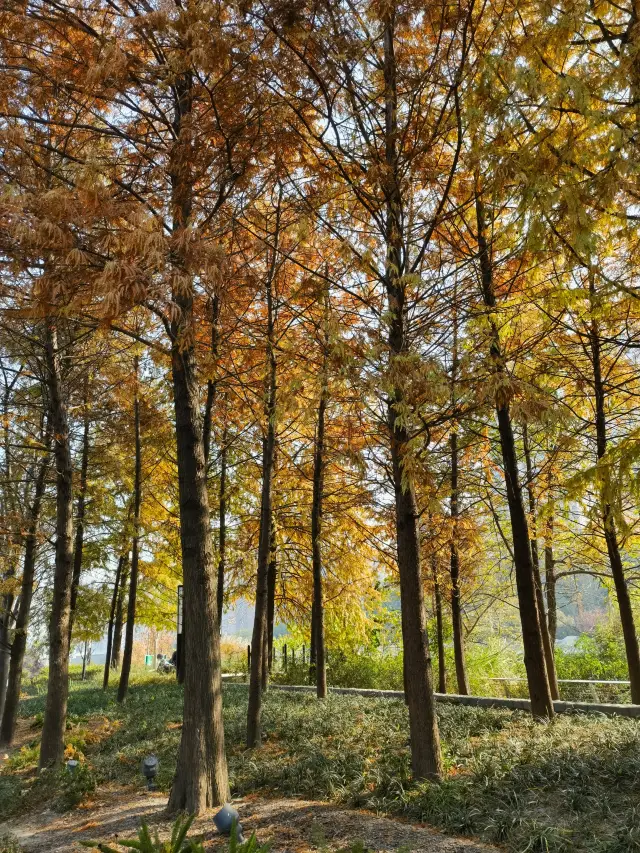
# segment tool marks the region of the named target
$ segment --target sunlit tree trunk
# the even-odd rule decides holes
[[[436,626],[438,657],[438,693],[442,694],[446,694],[447,690],[447,680],[444,635],[444,623],[443,616],[442,595],[438,575],[437,558],[435,554],[432,555],[432,574],[434,586],[434,606],[436,618]]]
[[[273,479],[276,436],[276,422],[277,368],[274,343],[274,273],[277,261],[275,247],[266,280],[267,324],[267,352],[268,372],[266,384],[265,431],[263,440],[261,509],[254,621],[251,649],[251,665],[247,722],[247,745],[250,749],[261,744],[261,721],[262,695],[268,670],[262,663],[266,652],[268,604],[268,570],[270,553]],[[278,232],[280,211],[278,206],[276,232]]]
[[[227,475],[228,453],[228,430],[225,424],[223,431],[220,452],[221,467],[219,491],[219,556],[217,572],[217,590],[216,594],[219,630],[221,634],[224,599],[226,560],[226,537],[227,515]]]
[[[122,568],[118,593],[115,616],[113,638],[113,643],[111,655],[111,668],[117,670],[120,666],[122,642],[122,637],[124,624],[125,606],[129,581],[129,567],[130,563],[129,552],[127,551],[124,556],[124,562]]]
[[[532,713],[535,718],[550,718],[555,714],[547,674],[537,601],[527,518],[522,496],[508,396],[500,392],[496,396],[496,410],[512,534],[515,572],[524,650],[524,656]],[[481,278],[482,297],[486,308],[491,312],[496,308],[492,263],[483,201],[478,191],[476,197],[477,236]],[[493,370],[501,376],[505,372],[503,355],[501,350],[499,332],[494,320],[489,316],[491,331],[490,354]]]
[[[133,649],[137,596],[139,564],[140,517],[142,482],[142,453],[141,444],[138,357],[134,358],[135,385],[134,400],[134,441],[135,455],[133,509],[133,530],[127,616],[124,651],[117,698],[120,703],[125,699],[128,689]]]
[[[82,568],[84,541],[85,513],[86,503],[87,479],[89,460],[90,428],[88,397],[88,385],[85,379],[83,406],[83,424],[81,466],[77,504],[73,571],[71,591],[69,635],[69,644],[71,648],[72,640],[73,623]]]
[[[327,342],[325,341],[321,379],[321,386],[316,428],[314,455],[313,484],[311,525],[313,584],[313,610],[314,622],[312,630],[314,636],[316,692],[318,698],[325,698],[327,694],[324,621],[323,580],[322,551],[321,545],[325,459],[325,422],[327,402]]]
[[[50,463],[50,446],[52,434],[51,421],[49,416],[44,438],[44,452],[38,466],[34,487],[33,498],[28,516],[22,576],[20,591],[20,597],[11,652],[7,691],[0,728],[0,743],[10,745],[14,739],[20,696],[24,660],[34,587],[39,527],[47,474]]]
[[[439,779],[442,774],[442,759],[433,688],[431,658],[425,620],[424,593],[422,580],[418,523],[419,516],[413,478],[404,463],[409,451],[409,433],[400,413],[405,402],[401,386],[395,385],[388,406],[388,424],[395,498],[397,555],[400,584],[404,657],[405,691],[409,714],[412,770],[415,779]],[[385,281],[389,319],[388,343],[392,370],[394,360],[402,358],[407,352],[405,291],[402,276],[404,265],[401,212],[402,203],[398,173],[397,138],[397,95],[395,45],[395,13],[393,9],[386,13],[384,24],[385,154],[387,173],[383,187],[386,200],[385,223],[385,238],[387,253]]]
[[[599,325],[594,316],[596,298],[594,277],[590,277],[590,291],[592,318],[589,329],[589,337],[593,375],[593,383],[595,402],[595,418],[597,457],[601,482],[600,501],[601,515],[608,556],[615,589],[622,628],[631,688],[631,699],[634,704],[640,704],[640,655],[630,594],[619,547],[615,518],[610,499],[610,471],[606,460],[607,446],[606,391],[602,371],[602,349]]]
[[[526,422],[523,426],[523,438],[527,475],[527,491],[531,524],[530,528],[532,565],[534,574],[536,597],[539,614],[539,620],[549,683],[552,699],[556,700],[560,699],[553,647],[549,632],[540,573],[537,531],[537,503],[533,483],[533,470]]]
[[[113,641],[113,635],[115,616],[120,588],[120,582],[124,564],[125,556],[121,555],[118,561],[112,597],[107,633],[107,639],[103,677],[103,690],[107,690],[109,679],[109,675],[112,661]]]
[[[56,468],[56,502],[55,563],[49,631],[49,668],[46,700],[41,740],[39,767],[44,768],[61,762],[63,757],[68,695],[70,601],[73,566],[73,510],[72,467],[66,401],[63,392],[57,331],[54,319],[50,315],[45,322],[45,359],[49,404],[54,440],[54,456]]]
[[[192,158],[189,130],[192,108],[192,77],[189,71],[177,75],[173,87],[175,96],[173,126],[176,141],[170,167],[172,216],[174,244],[171,260],[176,278],[172,299],[178,313],[170,327],[179,494],[185,630],[184,641],[185,659],[183,721],[176,771],[168,803],[169,811],[200,812],[224,802],[230,797],[224,741],[219,623],[217,604],[217,578],[212,554],[206,468],[193,330],[194,286],[185,255],[185,232],[192,219],[193,179],[190,173]]]

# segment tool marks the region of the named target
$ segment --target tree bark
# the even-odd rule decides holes
[[[113,591],[107,633],[107,640],[103,678],[103,691],[108,688],[110,670],[112,665],[113,641],[113,636],[115,616],[120,589],[120,582],[125,560],[125,555],[121,555],[118,561]]]
[[[34,586],[39,527],[47,474],[50,462],[50,446],[52,433],[51,418],[48,417],[44,440],[44,452],[39,464],[35,482],[33,498],[29,512],[26,536],[22,578],[21,582],[20,599],[11,651],[8,684],[0,728],[0,743],[7,745],[12,743],[15,733],[22,679],[24,659]]]
[[[437,639],[438,657],[438,692],[441,694],[447,694],[446,671],[446,664],[444,638],[444,627],[443,618],[442,595],[438,575],[436,554],[432,555],[432,573],[434,585],[434,591]]]
[[[133,533],[131,555],[131,562],[124,652],[117,697],[118,702],[124,702],[128,689],[133,649],[138,579],[141,495],[142,487],[142,462],[139,391],[139,366],[137,355],[134,359],[135,384],[134,399],[134,432],[135,458],[133,520]]]
[[[68,695],[69,641],[70,606],[73,565],[73,506],[72,465],[66,404],[63,392],[56,324],[50,315],[45,321],[45,360],[50,412],[54,438],[54,455],[56,467],[56,521],[55,564],[49,632],[49,671],[39,763],[40,769],[61,763],[63,757]]]
[[[555,646],[557,631],[557,609],[556,590],[555,563],[553,549],[554,523],[554,515],[552,509],[547,516],[545,528],[545,586],[547,602],[547,608],[548,630],[550,641],[553,647]]]
[[[418,524],[419,517],[412,474],[404,465],[408,452],[409,434],[401,414],[405,401],[402,387],[396,382],[388,404],[388,424],[395,498],[397,553],[400,584],[404,657],[405,692],[409,713],[412,771],[415,779],[440,779],[443,771],[439,732],[434,700],[430,651],[425,622],[424,594],[422,581]],[[403,229],[397,148],[397,93],[395,47],[395,14],[392,10],[387,13],[384,31],[385,131],[385,159],[387,174],[383,187],[386,202],[385,221],[385,240],[387,252],[385,283],[389,318],[388,344],[390,356],[390,371],[394,370],[394,361],[406,354],[406,317],[405,292],[402,277],[404,270]]]
[[[84,401],[82,449],[80,479],[77,504],[73,570],[71,592],[69,632],[69,645],[71,649],[72,641],[73,623],[82,568],[84,537],[87,479],[89,456],[89,436],[90,426],[87,387],[87,382],[85,379],[84,394]]]
[[[601,514],[607,551],[615,588],[623,634],[631,689],[631,699],[634,704],[640,704],[640,655],[631,600],[619,548],[614,512],[609,499],[610,475],[608,464],[605,459],[607,450],[606,392],[602,375],[601,354],[601,342],[598,322],[593,316],[595,297],[595,283],[592,275],[590,282],[590,293],[592,316],[589,331],[595,402],[595,419],[597,458],[602,484],[600,495]]]
[[[219,500],[219,559],[217,573],[217,608],[219,623],[219,634],[222,630],[222,621],[224,601],[224,593],[226,562],[226,520],[227,498],[227,471],[228,449],[228,430],[225,424],[222,437],[221,454],[221,466]]]
[[[314,623],[311,628],[314,635],[316,692],[318,698],[326,698],[327,692],[324,621],[323,580],[322,551],[321,547],[325,458],[325,422],[328,392],[327,362],[328,356],[328,334],[327,299],[325,295],[325,335],[321,374],[321,385],[316,428],[314,460],[311,526],[313,585],[313,607]]]
[[[182,120],[191,114],[192,74],[185,72],[177,77],[174,87],[175,97],[173,126],[176,142],[170,165],[172,216],[175,247],[170,258],[178,280],[172,295],[178,313],[170,328],[179,491],[185,634],[183,725],[175,775],[167,810],[197,813],[228,801],[229,790],[224,740],[219,623],[217,604],[217,581],[212,552],[206,470],[193,329],[194,286],[184,251],[184,232],[190,222],[192,205],[193,179],[189,172],[192,156],[189,133]]]
[[[541,719],[554,717],[554,709],[547,674],[536,594],[527,518],[522,497],[508,396],[500,388],[496,393],[496,410],[512,534],[515,572],[524,650],[524,659],[533,717]],[[484,208],[480,192],[476,192],[477,237],[481,278],[482,295],[485,306],[492,312],[496,306],[492,261],[490,256]],[[506,371],[497,327],[489,312],[489,320],[491,331],[490,355],[496,376],[503,377]]]
[[[261,511],[256,588],[255,610],[253,631],[247,724],[247,745],[250,749],[261,744],[261,713],[263,685],[263,659],[265,652],[265,640],[267,631],[268,589],[268,569],[270,550],[272,506],[272,485],[275,454],[276,424],[277,367],[275,354],[273,281],[278,250],[275,246],[266,283],[267,317],[267,349],[268,369],[266,403],[265,407],[266,429],[263,439]],[[276,219],[276,236],[279,231],[280,207],[278,204]]]
[[[268,591],[267,614],[267,644],[268,670],[271,674],[273,666],[273,649],[275,617],[275,602],[277,579],[277,558],[276,535],[275,514],[272,510],[270,533],[270,555],[267,580]]]
[[[458,501],[458,453],[457,434],[454,430],[450,436],[450,453],[451,461],[450,484],[451,488],[450,499],[450,510],[452,526],[450,548],[451,606],[455,664],[457,685],[459,695],[469,695],[469,689],[465,657],[464,629],[462,617],[459,560],[457,536],[459,514]]]
[[[530,538],[532,562],[540,626],[550,691],[553,700],[559,700],[560,696],[556,670],[553,646],[549,633],[540,572],[537,533],[537,503],[533,483],[533,469],[526,421],[523,426],[523,442],[527,474],[527,488],[529,508],[529,514],[531,519]]]
[[[13,594],[7,594],[3,596],[3,613],[0,622],[0,718],[4,711],[6,696],[8,688],[8,678],[10,666],[11,648],[12,650],[11,633],[13,620],[14,604],[14,598]]]

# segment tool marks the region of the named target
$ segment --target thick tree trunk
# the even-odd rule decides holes
[[[45,357],[50,413],[54,438],[54,455],[56,467],[56,519],[55,564],[49,632],[49,671],[39,763],[40,768],[60,763],[63,757],[68,693],[70,599],[73,568],[73,510],[72,467],[66,404],[63,394],[56,325],[52,317],[47,317],[45,324]]]
[[[76,517],[76,528],[70,610],[69,635],[69,645],[71,649],[72,641],[73,623],[82,568],[84,537],[87,479],[89,456],[89,431],[90,427],[87,391],[87,385],[85,381],[82,448],[80,477],[78,495]]]
[[[442,597],[438,576],[437,559],[434,553],[432,560],[432,573],[434,585],[434,592],[436,623],[438,658],[438,693],[442,694],[446,694],[447,690],[446,675],[446,662],[445,655],[444,632]]]
[[[25,549],[20,594],[20,599],[11,651],[8,684],[5,703],[0,728],[0,743],[8,745],[12,743],[15,732],[21,687],[24,659],[34,586],[39,526],[47,473],[50,462],[51,418],[48,418],[44,441],[44,452],[39,464],[37,472],[25,539]]]
[[[327,342],[325,341],[321,379],[321,386],[316,429],[314,460],[311,526],[313,585],[313,606],[314,624],[311,629],[314,635],[316,692],[318,698],[327,698],[327,685],[325,651],[323,584],[322,551],[321,546],[325,458],[325,421],[327,401]]]
[[[411,470],[404,465],[409,449],[409,434],[402,415],[405,402],[401,385],[395,384],[388,406],[388,424],[395,498],[397,553],[400,584],[404,657],[405,692],[409,713],[412,770],[415,779],[440,779],[443,771],[439,734],[433,690],[431,659],[425,620],[424,595],[421,572],[418,521],[419,516]],[[389,319],[388,343],[390,356],[390,371],[394,370],[396,360],[406,357],[406,311],[403,278],[404,260],[402,208],[397,149],[397,92],[395,46],[395,14],[393,10],[387,13],[384,32],[385,130],[385,160],[387,171],[382,187],[386,200],[385,223],[385,239],[387,254],[385,281]]]
[[[555,714],[547,674],[537,601],[527,518],[523,502],[508,397],[502,392],[496,395],[496,409],[512,534],[515,572],[524,650],[524,659],[530,698],[532,715],[536,718],[551,718]],[[491,311],[495,311],[496,303],[493,279],[493,271],[488,242],[484,210],[481,195],[476,193],[477,235],[481,273],[482,294],[485,306]],[[490,352],[494,373],[503,375],[505,370],[498,329],[489,315],[492,334]]]
[[[200,812],[225,802],[229,796],[222,710],[222,691],[217,583],[210,537],[208,500],[194,351],[192,345],[181,340],[192,323],[192,294],[185,300],[181,295],[183,316],[179,328],[175,328],[172,355],[180,504],[180,518],[184,597],[184,695],[183,726],[176,773],[168,804],[169,811]]]
[[[138,360],[135,356],[134,363],[135,380],[134,415],[135,471],[134,476],[133,531],[127,617],[123,658],[117,697],[118,702],[124,701],[128,690],[133,648],[137,595],[139,560],[140,517],[142,480],[142,461],[139,393],[138,384],[139,380]]]
[[[624,641],[631,688],[631,699],[634,704],[640,704],[640,653],[630,595],[619,548],[614,513],[609,499],[610,477],[607,463],[601,464],[606,455],[608,438],[605,406],[606,394],[602,373],[601,358],[601,343],[598,322],[593,318],[589,332],[594,385],[597,458],[601,473],[602,486],[600,496],[601,514],[608,556],[616,593]],[[595,299],[595,285],[592,277],[590,284],[590,294],[593,311]]]
[[[193,310],[194,292],[192,279],[183,253],[184,231],[190,224],[192,201],[191,152],[188,127],[183,128],[183,118],[190,115],[192,79],[188,71],[174,82],[175,99],[174,132],[177,140],[171,161],[172,214],[175,245],[171,258],[179,284],[174,290],[172,299],[179,314],[171,326],[171,347],[179,489],[184,614],[184,691],[183,724],[175,776],[168,803],[168,811],[197,813],[228,801],[229,789],[224,740],[219,623],[217,604],[217,581],[212,552],[206,470],[193,333],[194,323]]]
[[[560,696],[556,670],[553,646],[549,633],[540,572],[537,532],[537,503],[533,483],[533,469],[526,422],[523,426],[523,438],[527,475],[527,488],[529,508],[529,513],[531,521],[530,534],[530,540],[532,561],[540,627],[543,644],[547,673],[552,700],[559,700]]]
[[[276,430],[276,366],[274,338],[273,273],[276,263],[276,248],[274,253],[270,271],[267,276],[267,342],[268,372],[265,414],[266,418],[266,430],[263,443],[261,510],[254,624],[252,638],[251,668],[247,722],[247,747],[258,747],[261,742],[261,711],[264,683],[263,660],[266,649],[268,598],[268,569],[270,553],[272,505],[272,487],[275,452]]]

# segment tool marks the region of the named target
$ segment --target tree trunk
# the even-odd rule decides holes
[[[523,503],[508,396],[502,390],[496,394],[496,409],[512,534],[515,572],[524,650],[524,658],[530,697],[532,715],[536,718],[551,718],[555,714],[547,674],[537,601],[526,512]],[[493,278],[493,270],[488,244],[484,207],[479,191],[476,196],[477,237],[480,263],[482,294],[485,306],[492,312],[496,306]],[[505,375],[504,357],[501,350],[498,328],[489,313],[491,332],[490,355],[495,373],[499,376]]]
[[[434,591],[437,639],[438,657],[438,693],[443,694],[447,694],[446,673],[446,663],[445,654],[442,597],[438,575],[436,554],[432,555],[432,573],[434,585]]]
[[[545,529],[545,584],[547,604],[548,631],[551,644],[554,648],[557,634],[557,612],[556,589],[555,564],[553,550],[554,522],[553,509],[547,517]]]
[[[126,596],[129,580],[129,555],[128,551],[124,555],[124,561],[120,577],[120,584],[118,592],[114,625],[113,643],[110,664],[112,669],[117,670],[120,666],[123,628],[125,623],[124,617]]]
[[[85,381],[82,449],[80,478],[76,516],[76,528],[70,610],[69,633],[69,645],[71,649],[73,624],[82,567],[84,536],[84,528],[87,482],[87,477],[89,457],[89,414],[87,388],[87,382]]]
[[[85,640],[84,645],[82,659],[82,664],[81,681],[86,681],[86,671],[88,655],[88,641]]]
[[[263,439],[262,482],[261,509],[255,608],[253,632],[247,725],[247,745],[250,749],[261,744],[261,712],[263,685],[263,661],[267,628],[268,592],[268,569],[270,550],[272,506],[272,487],[275,452],[276,428],[276,363],[274,341],[273,275],[276,263],[277,246],[273,251],[271,267],[267,275],[266,297],[267,301],[267,342],[268,372],[265,413],[266,419],[266,432]],[[278,233],[280,210],[278,206],[276,232]]]
[[[47,473],[50,462],[51,418],[48,418],[44,441],[44,451],[37,472],[25,539],[25,547],[19,606],[16,621],[11,653],[7,691],[0,729],[0,743],[8,745],[12,743],[15,733],[22,679],[23,667],[34,586],[39,526]]]
[[[216,399],[218,386],[217,379],[209,379],[207,382],[207,395],[203,420],[203,446],[205,459],[205,463],[208,467],[209,461],[211,444],[213,413],[214,404]],[[220,299],[218,294],[214,294],[211,303],[212,320],[211,341],[211,350],[213,362],[217,362],[219,351],[219,336]]]
[[[168,803],[168,811],[196,813],[228,801],[229,791],[224,741],[219,623],[217,604],[217,580],[212,553],[206,469],[193,336],[194,319],[193,314],[194,288],[186,259],[183,255],[184,232],[190,222],[192,202],[192,178],[189,171],[192,160],[188,129],[183,128],[183,118],[191,112],[192,75],[187,71],[175,80],[174,131],[177,140],[171,161],[172,215],[176,246],[170,258],[181,283],[174,288],[173,301],[179,313],[170,326],[179,491],[184,613],[184,691],[183,724],[175,776]]]
[[[451,476],[450,481],[451,490],[450,497],[451,531],[450,554],[451,600],[452,621],[457,690],[460,695],[469,695],[469,688],[466,668],[465,655],[464,630],[462,616],[458,545],[457,540],[457,534],[459,513],[458,502],[458,453],[457,434],[454,430],[450,436]]]
[[[400,584],[404,657],[405,691],[409,714],[412,769],[414,778],[441,779],[443,767],[433,688],[430,650],[425,621],[424,595],[421,572],[418,521],[419,516],[411,470],[404,465],[409,449],[409,436],[402,413],[405,402],[401,386],[397,384],[392,391],[388,406],[388,425],[395,497],[397,553]],[[406,357],[406,318],[405,291],[403,282],[404,260],[402,208],[397,151],[397,93],[395,47],[395,14],[392,10],[387,13],[384,36],[385,126],[385,158],[387,173],[383,187],[386,202],[385,221],[385,239],[387,254],[385,281],[389,318],[388,342],[391,372],[396,360]]]
[[[103,678],[103,691],[108,688],[110,669],[112,664],[113,638],[114,622],[120,588],[120,582],[125,560],[125,556],[121,555],[118,561],[113,591],[107,633],[107,640]]]
[[[536,597],[539,615],[539,620],[549,684],[552,700],[559,700],[560,696],[556,670],[553,646],[549,633],[540,572],[537,533],[537,504],[533,484],[533,470],[526,421],[523,427],[523,438],[527,475],[527,488],[529,508],[529,514],[531,519],[530,538],[531,551]]]
[[[321,376],[321,385],[316,428],[313,477],[313,484],[311,526],[313,585],[313,608],[314,622],[312,630],[314,636],[316,693],[318,698],[326,698],[327,687],[325,648],[322,555],[321,547],[325,458],[325,421],[328,391],[327,378],[327,350],[328,342],[325,335]],[[327,307],[325,303],[325,331],[327,328]]]
[[[589,333],[594,384],[596,441],[598,466],[600,470],[602,486],[600,496],[601,514],[608,556],[615,587],[625,647],[631,690],[631,699],[634,704],[640,704],[640,654],[632,606],[618,543],[614,513],[609,498],[610,476],[608,464],[602,461],[606,456],[608,439],[605,407],[606,393],[602,376],[601,357],[601,343],[598,322],[592,318]],[[595,299],[595,284],[592,275],[590,283],[591,308],[593,312]]]
[[[270,555],[267,580],[268,591],[267,614],[267,642],[268,670],[271,674],[273,666],[273,649],[275,617],[275,602],[277,579],[277,558],[276,535],[275,514],[272,510],[271,520],[270,537]]]
[[[228,449],[228,430],[225,424],[222,437],[220,486],[219,497],[219,559],[217,573],[217,608],[219,624],[219,632],[221,635],[224,600],[224,591],[226,564],[226,519],[227,497],[227,471]]]
[[[142,480],[142,463],[139,390],[139,368],[137,355],[134,359],[135,382],[134,401],[134,432],[135,452],[133,536],[132,540],[131,561],[125,640],[122,666],[117,696],[118,703],[124,701],[128,690],[133,648],[138,580],[139,554],[140,519]]]
[[[14,597],[12,594],[3,595],[3,611],[2,618],[0,622],[0,719],[3,714],[8,686],[8,678],[10,666],[10,659],[12,646],[11,639],[11,633],[13,618]]]
[[[39,769],[61,762],[63,757],[68,695],[69,645],[70,604],[73,567],[73,509],[72,466],[66,405],[63,393],[56,324],[51,317],[47,317],[45,323],[45,359],[50,411],[54,440],[54,455],[56,467],[56,521],[55,564],[49,632],[49,671],[39,763]]]

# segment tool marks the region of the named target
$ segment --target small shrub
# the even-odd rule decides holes
[[[186,837],[194,819],[194,815],[188,816],[180,815],[173,825],[171,839],[161,843],[157,834],[152,838],[147,824],[143,821],[137,838],[117,842],[122,846],[138,850],[142,853],[205,853],[200,839],[190,839]],[[105,853],[120,853],[116,849],[105,843],[93,841],[81,841],[83,846]],[[250,853],[258,853],[253,849]]]
[[[80,804],[96,787],[95,775],[89,766],[84,763],[80,763],[73,772],[65,767],[59,771],[59,784],[60,792],[55,804],[60,811],[68,811]]]

